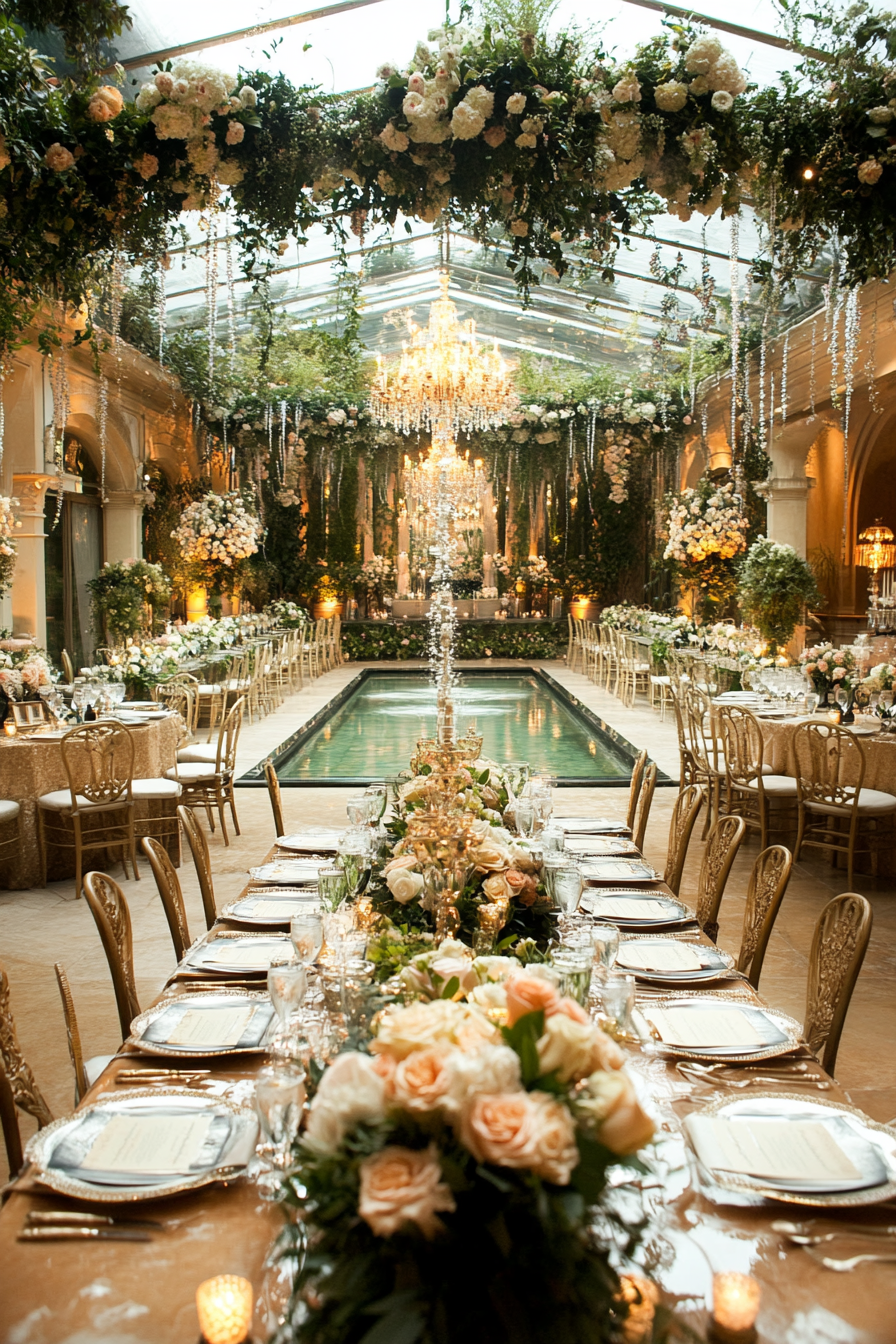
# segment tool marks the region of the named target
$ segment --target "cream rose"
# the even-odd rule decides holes
[[[424,880],[421,874],[412,872],[405,868],[390,871],[386,876],[386,884],[393,898],[401,904],[406,904],[418,897],[423,890]]]
[[[391,1236],[407,1223],[414,1223],[428,1240],[444,1229],[437,1213],[454,1211],[456,1205],[449,1186],[440,1179],[442,1174],[435,1146],[431,1145],[427,1150],[413,1150],[396,1146],[387,1147],[365,1159],[360,1166],[360,1190],[358,1212],[377,1236]]]
[[[386,1084],[370,1056],[356,1052],[347,1052],[338,1056],[323,1075],[318,1091],[311,1103],[305,1133],[305,1141],[319,1152],[335,1152],[348,1130],[360,1122],[381,1120],[384,1116]]]
[[[506,873],[493,873],[484,880],[482,886],[483,891],[490,901],[498,901],[510,898],[513,894],[506,880]]]
[[[591,1074],[577,1098],[577,1106],[585,1116],[595,1122],[599,1140],[619,1156],[634,1153],[651,1140],[655,1129],[654,1122],[641,1108],[631,1080],[626,1073],[597,1071]]]
[[[508,1093],[521,1090],[520,1071],[520,1061],[515,1051],[504,1045],[487,1043],[470,1052],[454,1050],[449,1053],[445,1065],[448,1081],[447,1095],[444,1103],[447,1111],[457,1113],[475,1095],[495,1092]]]
[[[448,1056],[445,1048],[432,1048],[415,1051],[397,1064],[391,1079],[391,1096],[397,1106],[412,1112],[428,1112],[438,1109],[442,1104],[449,1089],[451,1078],[447,1065]]]
[[[563,1012],[556,1012],[545,1020],[543,1033],[537,1043],[540,1071],[543,1076],[554,1072],[562,1083],[584,1078],[593,1072],[599,1062],[596,1049],[598,1030],[589,1022],[577,1021]]]
[[[522,1016],[541,1010],[547,1013],[558,1003],[559,997],[554,986],[550,981],[528,975],[519,975],[509,979],[505,987],[507,1005],[508,1025],[512,1027]]]
[[[470,859],[477,867],[486,871],[499,871],[504,869],[508,866],[509,858],[507,850],[490,840],[485,840],[470,851]]]
[[[554,1184],[568,1184],[571,1172],[579,1160],[573,1122],[565,1106],[546,1093],[477,1094],[461,1114],[460,1138],[477,1160],[517,1169],[528,1169]]]
[[[386,1013],[381,1020],[378,1035],[370,1047],[376,1054],[389,1054],[399,1061],[415,1051],[439,1045],[466,1044],[481,1041],[497,1041],[499,1037],[497,1030],[479,1009],[451,1000],[436,1000],[431,1003],[415,1004]]]

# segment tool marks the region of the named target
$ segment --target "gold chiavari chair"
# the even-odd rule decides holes
[[[734,705],[717,705],[715,711],[721,743],[725,774],[725,812],[743,817],[748,827],[759,830],[761,849],[767,848],[772,801],[793,805],[797,800],[797,783],[793,777],[775,774],[763,761],[764,745],[759,721],[748,709]]]
[[[582,621],[584,656],[584,663],[583,670],[590,680],[599,686],[603,676],[604,646],[602,642],[600,629],[595,623]]]
[[[204,833],[193,810],[186,806],[181,805],[178,809],[178,815],[191,852],[197,876],[207,927],[210,930],[216,922],[217,912],[208,844]]]
[[[201,705],[200,682],[191,673],[179,673],[154,688],[153,697],[159,702],[175,708],[185,717],[186,728],[193,737],[198,730]],[[188,694],[189,700],[184,700],[183,691]]]
[[[76,727],[65,734],[59,745],[69,788],[53,791],[38,798],[38,828],[45,886],[48,844],[75,851],[76,895],[81,894],[84,853],[93,850],[120,849],[126,874],[128,855],[136,878],[140,880],[136,857],[135,807],[133,789],[134,742],[131,732],[124,724],[97,722]],[[71,832],[64,824],[65,820],[71,823]]]
[[[32,1071],[25,1059],[20,1046],[11,1009],[9,981],[5,968],[0,962],[0,1061],[6,1087],[0,1086],[0,1110],[11,1176],[17,1174],[23,1163],[22,1146],[18,1123],[17,1109],[36,1119],[39,1129],[52,1122],[53,1116],[38,1087]]]
[[[305,628],[305,640],[302,648],[303,670],[307,670],[308,679],[314,681],[320,674],[319,646],[317,640],[317,633],[319,622],[312,622]]]
[[[615,647],[613,641],[611,626],[599,625],[599,643],[600,647],[599,664],[600,677],[605,690],[610,691],[611,682],[615,675]]]
[[[211,829],[215,830],[213,808],[217,808],[225,844],[229,844],[224,808],[229,805],[236,834],[241,835],[235,804],[234,783],[237,749],[246,699],[240,698],[229,710],[220,728],[214,763],[179,760],[177,764],[166,772],[166,777],[180,784],[185,804],[191,808],[199,805],[205,808]]]
[[[79,1104],[88,1090],[111,1061],[113,1056],[97,1056],[85,1061],[71,989],[64,966],[60,963],[56,963],[54,968],[61,999],[69,1052],[75,1079],[75,1105]]]
[[[701,864],[695,910],[697,920],[702,930],[713,943],[717,942],[719,929],[718,918],[720,906],[732,865],[746,833],[746,825],[742,817],[725,816],[717,819],[707,840]]]
[[[341,616],[338,615],[334,617],[334,645],[337,665],[342,666],[345,662],[345,658],[342,646],[342,625]]]
[[[123,1040],[128,1037],[132,1020],[140,1013],[134,970],[132,925],[126,898],[120,886],[109,875],[99,872],[90,872],[84,880],[85,897],[95,920],[110,970]]]
[[[641,749],[633,764],[626,821],[627,829],[632,830],[634,825],[635,815],[643,777],[648,758],[647,749]]]
[[[683,697],[685,730],[690,751],[695,763],[697,781],[706,787],[708,807],[704,818],[703,839],[707,836],[710,828],[720,813],[722,783],[725,778],[724,762],[716,732],[711,700],[708,693],[694,682],[686,684]]]
[[[572,614],[568,611],[568,642],[566,658],[567,667],[571,671],[575,671],[576,663],[580,660],[582,653],[578,620],[574,620]]]
[[[801,723],[794,729],[793,748],[798,796],[798,832],[794,857],[798,861],[804,845],[847,854],[847,884],[852,887],[856,853],[876,853],[895,844],[892,819],[896,809],[896,796],[879,790],[864,789],[865,755],[861,741],[846,728],[830,723]],[[847,771],[855,776],[855,784],[841,783]],[[884,819],[890,823],[885,830],[878,826]],[[866,842],[860,848],[860,837]]]
[[[318,623],[318,629],[317,636],[319,645],[321,665],[322,671],[327,672],[331,670],[329,642],[328,638],[329,618],[322,618]]]
[[[264,768],[267,785],[274,821],[277,838],[285,835],[281,793],[278,776],[272,762],[269,758],[265,763]]]
[[[74,669],[71,657],[66,649],[63,649],[60,654],[60,659],[63,670],[63,674],[68,685],[73,683],[75,675]]]
[[[651,708],[660,711],[661,722],[665,721],[666,710],[672,699],[672,681],[671,674],[663,669],[663,664],[656,659],[652,646],[649,655],[650,664],[649,683],[649,700]]]
[[[646,829],[657,780],[657,765],[652,761],[646,766],[641,784],[633,829],[633,840],[639,851],[643,851]]]
[[[873,915],[871,905],[863,895],[846,893],[832,899],[821,912],[814,933],[809,959],[806,1013],[802,1035],[816,1057],[820,1054],[823,1068],[833,1077],[843,1028],[851,999],[866,952],[872,929]]]
[[[784,845],[774,845],[763,850],[754,862],[748,886],[740,948],[736,965],[738,970],[746,975],[752,987],[757,989],[771,933],[790,878],[793,860],[790,852]]]
[[[677,897],[679,893],[684,865],[689,842],[697,816],[705,798],[705,787],[697,784],[688,786],[680,792],[674,806],[670,827],[666,862],[663,879]]]
[[[688,682],[681,682],[677,685],[673,682],[671,689],[672,694],[671,699],[676,725],[680,762],[680,773],[679,788],[683,789],[691,784],[699,782],[699,772],[697,762],[690,748],[687,733],[685,711],[682,698]]]
[[[304,689],[304,676],[302,664],[302,645],[304,641],[304,624],[290,631],[288,643],[289,655],[289,676],[290,690],[294,693]]]
[[[649,694],[649,685],[650,663],[643,660],[641,648],[633,636],[617,631],[618,687],[617,692],[625,705],[633,707],[638,693]]]
[[[12,865],[20,850],[21,841],[19,830],[20,805],[17,801],[0,799],[0,873],[11,877]]]
[[[162,903],[172,940],[176,959],[179,963],[192,943],[188,925],[183,895],[176,870],[167,851],[159,842],[150,838],[144,838],[140,845],[149,862]]]

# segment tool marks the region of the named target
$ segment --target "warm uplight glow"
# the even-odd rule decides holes
[[[734,1335],[740,1334],[745,1335],[752,1331],[758,1314],[760,1299],[760,1284],[751,1276],[733,1272],[713,1274],[713,1324]]]
[[[807,181],[813,180],[815,176],[815,172],[814,168],[810,167],[806,167],[803,171],[803,178]]]
[[[508,367],[498,352],[497,340],[491,350],[478,346],[474,320],[459,323],[456,306],[448,296],[449,276],[445,271],[440,277],[442,297],[431,305],[428,327],[415,329],[410,344],[405,343],[399,364],[387,370],[380,356],[370,402],[373,417],[402,433],[424,429],[459,432],[485,429],[500,424],[515,403]]]
[[[253,1291],[251,1283],[244,1278],[233,1275],[221,1275],[201,1283],[196,1294],[196,1303],[202,1337],[209,1344],[242,1344],[248,1337],[251,1324],[253,1307]]]

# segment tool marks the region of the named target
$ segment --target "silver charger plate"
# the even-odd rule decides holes
[[[132,1089],[125,1096],[109,1094],[82,1108],[73,1115],[53,1122],[36,1133],[26,1146],[26,1157],[34,1169],[32,1174],[39,1183],[67,1196],[103,1203],[129,1203],[167,1197],[240,1176],[254,1151],[258,1133],[258,1120],[252,1111],[236,1106],[225,1098],[204,1096],[188,1089]],[[55,1151],[66,1139],[75,1138],[77,1130],[95,1113],[112,1110],[116,1114],[128,1109],[148,1111],[158,1109],[176,1113],[191,1110],[205,1110],[229,1119],[229,1136],[216,1159],[203,1168],[148,1183],[126,1184],[104,1184],[50,1165]]]
[[[242,976],[254,974],[266,974],[274,956],[287,954],[292,946],[288,936],[266,933],[259,933],[218,930],[213,937],[198,942],[189,950],[180,966],[179,970],[194,971],[204,970],[225,976]],[[230,941],[249,944],[256,943],[258,954],[257,963],[246,965],[233,965],[215,961],[215,946]]]
[[[564,847],[568,852],[585,861],[591,858],[640,858],[640,852],[632,840],[624,837],[576,836],[567,836]]]
[[[319,869],[328,865],[329,860],[304,860],[281,859],[249,869],[249,875],[253,880],[277,885],[299,885],[316,883]]]
[[[748,1097],[716,1096],[701,1109],[701,1114],[730,1116],[760,1114],[778,1118],[824,1119],[832,1113],[845,1119],[855,1134],[874,1148],[885,1171],[885,1179],[880,1183],[843,1190],[824,1192],[714,1169],[708,1171],[697,1158],[697,1169],[703,1182],[741,1194],[751,1194],[766,1199],[821,1208],[846,1208],[874,1205],[896,1197],[896,1127],[873,1121],[859,1109],[838,1101],[781,1092],[757,1093]],[[852,1161],[859,1154],[854,1150],[850,1154]]]
[[[309,909],[320,909],[320,901],[316,886],[300,888],[277,887],[273,891],[269,888],[262,888],[255,892],[250,892],[224,906],[221,912],[221,918],[251,927],[287,927],[293,915]],[[264,907],[289,901],[292,908],[290,913],[272,913]]]
[[[276,1014],[267,992],[235,990],[226,992],[216,990],[206,994],[191,992],[169,999],[138,1015],[131,1023],[131,1033],[126,1044],[134,1047],[142,1053],[181,1058],[202,1058],[264,1052],[266,1048],[271,1026],[276,1024]],[[168,1044],[165,1040],[152,1040],[153,1028],[174,1031],[179,1019],[187,1009],[205,1008],[214,1011],[245,1004],[257,1005],[257,1012],[250,1021],[243,1039],[236,1046],[204,1047],[199,1048]],[[250,1045],[242,1042],[251,1034],[254,1040]]]
[[[697,971],[689,972],[678,972],[655,970],[646,970],[627,966],[617,957],[616,965],[627,973],[635,976],[636,980],[665,987],[673,988],[697,984],[710,983],[728,974],[735,966],[735,958],[729,953],[717,947],[709,947],[694,943],[693,950],[710,960],[712,964]],[[662,942],[670,940],[649,935],[636,935],[621,941],[620,946],[620,953],[627,942],[636,942],[640,944]]]
[[[630,834],[630,829],[625,822],[608,818],[590,818],[568,817],[554,815],[551,819],[551,825],[573,835],[605,834]]]
[[[741,995],[735,998],[730,995],[707,993],[696,998],[682,994],[657,997],[648,1005],[641,1005],[642,1016],[646,1009],[657,1007],[686,1007],[694,1011],[707,1012],[723,1007],[735,1007],[751,1015],[756,1014],[768,1023],[768,1044],[749,1051],[744,1051],[737,1047],[688,1047],[671,1044],[655,1039],[652,1045],[665,1055],[676,1058],[725,1063],[750,1062],[792,1053],[802,1042],[802,1026],[796,1020],[777,1010],[746,1000]],[[754,1023],[760,1031],[759,1022],[754,1019]]]
[[[341,832],[330,828],[322,828],[316,831],[298,832],[276,838],[279,847],[288,850],[308,853],[323,852],[336,853],[339,839]]]
[[[678,900],[660,891],[648,893],[638,889],[621,889],[591,888],[582,895],[580,908],[600,922],[612,923],[621,929],[651,928],[656,929],[679,926],[694,919],[694,913]],[[600,911],[600,902],[605,899],[618,897],[634,900],[649,900],[662,902],[668,914],[662,917],[623,918]]]
[[[660,875],[647,863],[639,859],[630,859],[610,857],[605,860],[598,856],[587,861],[588,874],[582,873],[585,880],[590,883],[602,882],[611,883],[653,883],[660,880]]]

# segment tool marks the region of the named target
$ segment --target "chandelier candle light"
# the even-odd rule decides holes
[[[878,519],[872,526],[862,531],[855,546],[854,563],[858,566],[867,567],[871,570],[870,591],[870,610],[875,611],[879,605],[879,570],[896,566],[896,548],[893,531]]]

